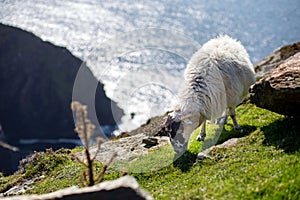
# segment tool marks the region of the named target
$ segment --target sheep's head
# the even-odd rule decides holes
[[[180,113],[176,112],[170,113],[167,117],[162,130],[164,134],[168,136],[175,152],[178,153],[182,153],[186,151],[188,142],[191,134],[199,125],[199,116],[195,116],[183,117]]]

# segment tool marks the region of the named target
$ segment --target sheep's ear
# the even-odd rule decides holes
[[[169,114],[164,118],[165,120],[161,126],[160,130],[154,135],[156,136],[169,136],[169,131],[170,133],[169,126],[174,122],[174,118],[172,114]]]
[[[182,116],[181,112],[174,111],[168,115],[172,118],[172,122],[180,122],[182,120]]]
[[[165,125],[168,125],[174,121],[174,117],[172,115],[168,115],[165,122]]]
[[[175,122],[181,122],[182,115],[180,113],[173,111],[173,112],[167,115],[166,119],[164,124],[165,126],[166,127],[170,125]]]

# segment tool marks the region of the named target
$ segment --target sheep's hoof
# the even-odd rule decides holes
[[[240,132],[238,133],[243,133],[243,129],[240,127],[235,127],[235,131]]]
[[[205,137],[205,136],[198,135],[196,139],[198,142],[204,141]]]

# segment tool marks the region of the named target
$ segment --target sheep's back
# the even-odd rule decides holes
[[[200,108],[203,108],[199,112],[204,115],[209,119],[210,119],[220,116],[226,108],[230,107],[234,108],[241,102],[248,93],[249,86],[255,82],[253,66],[245,49],[241,44],[241,43],[227,36],[222,36],[211,40],[204,44],[202,48],[193,55],[185,71],[185,81],[190,95],[184,95],[187,96],[198,96],[197,100]]]

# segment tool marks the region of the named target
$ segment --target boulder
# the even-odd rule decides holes
[[[118,200],[128,199],[133,200],[151,200],[153,199],[150,194],[146,191],[140,188],[137,182],[133,177],[129,176],[125,176],[116,180],[103,182],[97,185],[89,187],[81,188],[75,187],[75,186],[47,194],[39,195],[25,195],[9,197],[3,198],[3,200],[79,200],[81,199],[98,200],[98,199],[105,200],[111,199]]]
[[[273,70],[281,64],[288,58],[294,55],[299,52],[300,52],[300,42],[296,42],[296,43],[289,45],[284,46],[276,50],[268,56],[257,63],[254,67],[257,79],[259,79],[271,73],[272,71]]]
[[[58,47],[48,42],[43,41],[33,34],[17,28],[0,24],[0,122],[6,135],[7,139],[14,140],[21,138],[45,138],[49,139],[58,138],[78,138],[74,131],[74,124],[70,104],[72,100],[73,87],[76,81],[78,90],[74,99],[88,105],[88,110],[89,114],[96,109],[96,114],[90,117],[95,124],[97,120],[102,125],[115,125],[122,115],[122,111],[115,103],[106,97],[102,84],[94,77],[89,68],[84,65],[82,61],[71,54],[66,48]],[[81,73],[80,80],[76,79],[78,70]]]
[[[292,116],[300,116],[300,53],[298,53],[293,56],[287,59],[268,75],[257,82],[250,88],[250,102],[255,104],[259,107],[265,108],[272,111],[276,112],[280,114]]]

